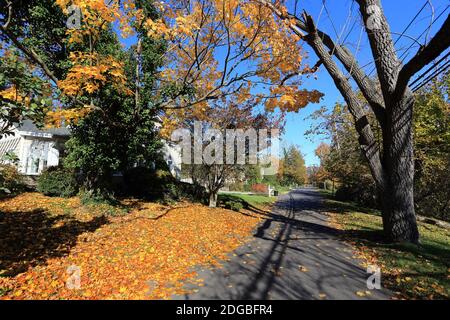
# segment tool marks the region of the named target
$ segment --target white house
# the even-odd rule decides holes
[[[0,158],[3,158],[6,153],[13,153],[19,158],[18,167],[19,172],[26,175],[38,175],[46,168],[50,166],[58,166],[60,155],[64,148],[64,144],[69,136],[69,130],[65,128],[39,129],[35,126],[33,122],[29,120],[25,120],[21,125],[15,125],[12,131],[13,135],[4,136],[0,140]]]
[[[19,172],[25,175],[40,175],[44,169],[51,166],[56,166],[59,164],[60,156],[63,152],[65,143],[70,137],[70,132],[68,128],[61,128],[39,129],[31,120],[26,120],[20,125],[15,125],[13,129],[13,135],[4,136],[0,140],[0,160],[8,153],[13,153],[19,158],[18,167]],[[181,152],[179,146],[164,142],[163,152],[163,156],[168,165],[171,172],[176,178],[180,178],[181,170]]]

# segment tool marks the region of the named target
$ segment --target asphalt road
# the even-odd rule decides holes
[[[174,296],[173,299],[289,299],[390,299],[388,290],[368,290],[366,282],[369,275],[354,256],[352,246],[339,239],[337,230],[329,226],[326,214],[321,212],[322,196],[313,189],[299,189],[280,197],[271,213],[265,213],[266,218],[255,232],[254,239],[231,255],[231,260],[224,263],[222,268],[196,270],[204,282],[204,287],[194,287],[196,292],[182,296]],[[370,295],[361,296],[356,293],[370,291]]]

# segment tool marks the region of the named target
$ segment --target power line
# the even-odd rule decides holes
[[[345,37],[342,41],[342,44],[345,44],[346,41],[348,37],[349,37],[353,30],[356,25],[356,24],[358,21],[358,19],[355,19],[352,25],[349,30],[349,31]],[[350,13],[354,12],[353,11],[354,6],[355,2],[354,0],[353,0],[350,7]]]
[[[356,25],[356,24],[358,21],[359,20],[355,19],[350,29],[349,30],[349,31],[345,37],[342,41],[342,42],[344,45],[346,41],[349,36],[353,30]]]
[[[335,33],[337,38],[339,38],[339,34],[335,25],[333,21],[326,5],[326,0],[322,0],[323,6],[328,17],[330,21]]]
[[[425,71],[418,77],[412,82],[410,84],[411,87],[415,85],[418,81],[424,77],[432,70],[448,57],[450,56],[450,51],[445,55],[444,55],[440,60],[435,63]]]
[[[401,34],[394,43],[394,47],[398,42],[404,35],[409,28],[422,12],[424,10],[428,3],[428,1],[425,1],[424,5],[422,7],[419,11],[414,17],[403,31]]]
[[[430,26],[425,29],[418,37],[419,40],[433,25],[437,21],[438,21],[447,10],[450,6],[450,5],[447,5],[447,6],[433,21],[430,25]],[[409,47],[399,58],[403,60],[402,61],[402,62],[406,59],[406,55],[403,59],[402,58],[414,45],[414,41]]]
[[[414,92],[416,92],[420,89],[426,85],[432,80],[445,72],[450,68],[450,61],[447,61],[447,62],[437,69],[434,73],[429,76],[422,82],[411,90]]]
[[[450,6],[450,5],[447,5],[441,12],[430,24],[417,38],[419,39],[437,22],[444,14]],[[407,58],[409,50],[415,46],[415,42],[413,42],[408,48],[404,50],[402,54],[398,58],[401,59],[402,64],[406,58]],[[373,71],[375,71],[376,67],[375,65],[368,75],[368,77],[372,75]],[[367,63],[363,68],[375,63],[375,61],[370,61],[372,62]],[[397,43],[400,38],[400,37],[396,40]],[[409,28],[410,23],[406,29]],[[403,33],[406,32],[405,30]],[[424,3],[427,4],[427,3],[428,2]],[[422,8],[421,11],[423,10]]]
[[[428,4],[428,1],[425,1],[424,5],[421,8],[416,14],[413,18],[405,28],[399,36],[394,43],[394,47],[397,44],[400,39],[404,36],[406,32],[414,22],[419,16]],[[376,66],[374,66],[372,70],[369,73],[369,78],[375,70],[376,68]],[[420,38],[422,36],[419,36],[419,40]],[[408,51],[411,47],[408,49],[407,49]]]

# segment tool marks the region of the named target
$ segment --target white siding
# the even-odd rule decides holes
[[[180,179],[181,177],[181,166],[182,162],[181,151],[181,147],[178,145],[173,144],[165,142],[164,143],[163,151],[164,153],[164,158],[169,167],[170,170],[172,174],[175,178]]]
[[[11,135],[3,136],[0,140],[0,159],[8,152],[14,152],[20,159],[20,147],[21,137],[17,129],[15,128],[12,130],[13,134]]]
[[[20,137],[16,137],[13,136],[0,140],[0,158],[1,158],[8,153],[11,152],[15,153],[18,156],[19,147],[21,139]]]
[[[47,166],[49,167],[54,166],[58,166],[59,164],[59,150],[55,148],[56,143],[55,142],[51,142],[50,145],[47,162],[48,160]]]

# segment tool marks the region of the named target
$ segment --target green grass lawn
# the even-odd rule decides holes
[[[244,206],[245,208],[246,204],[246,203],[252,206],[259,208],[271,205],[272,204],[276,201],[277,197],[261,195],[254,195],[235,193],[221,193],[219,196],[219,201],[223,202],[230,201],[236,201],[241,202]]]
[[[334,222],[343,229],[343,236],[357,246],[362,255],[372,264],[376,264],[381,268],[383,285],[397,294],[399,298],[420,299],[449,299],[450,289],[450,230],[440,227],[419,222],[419,229],[421,236],[420,246],[405,243],[395,244],[389,244],[383,241],[382,232],[382,222],[380,214],[375,210],[362,208],[357,206],[328,199],[326,203],[329,209],[333,214]]]

